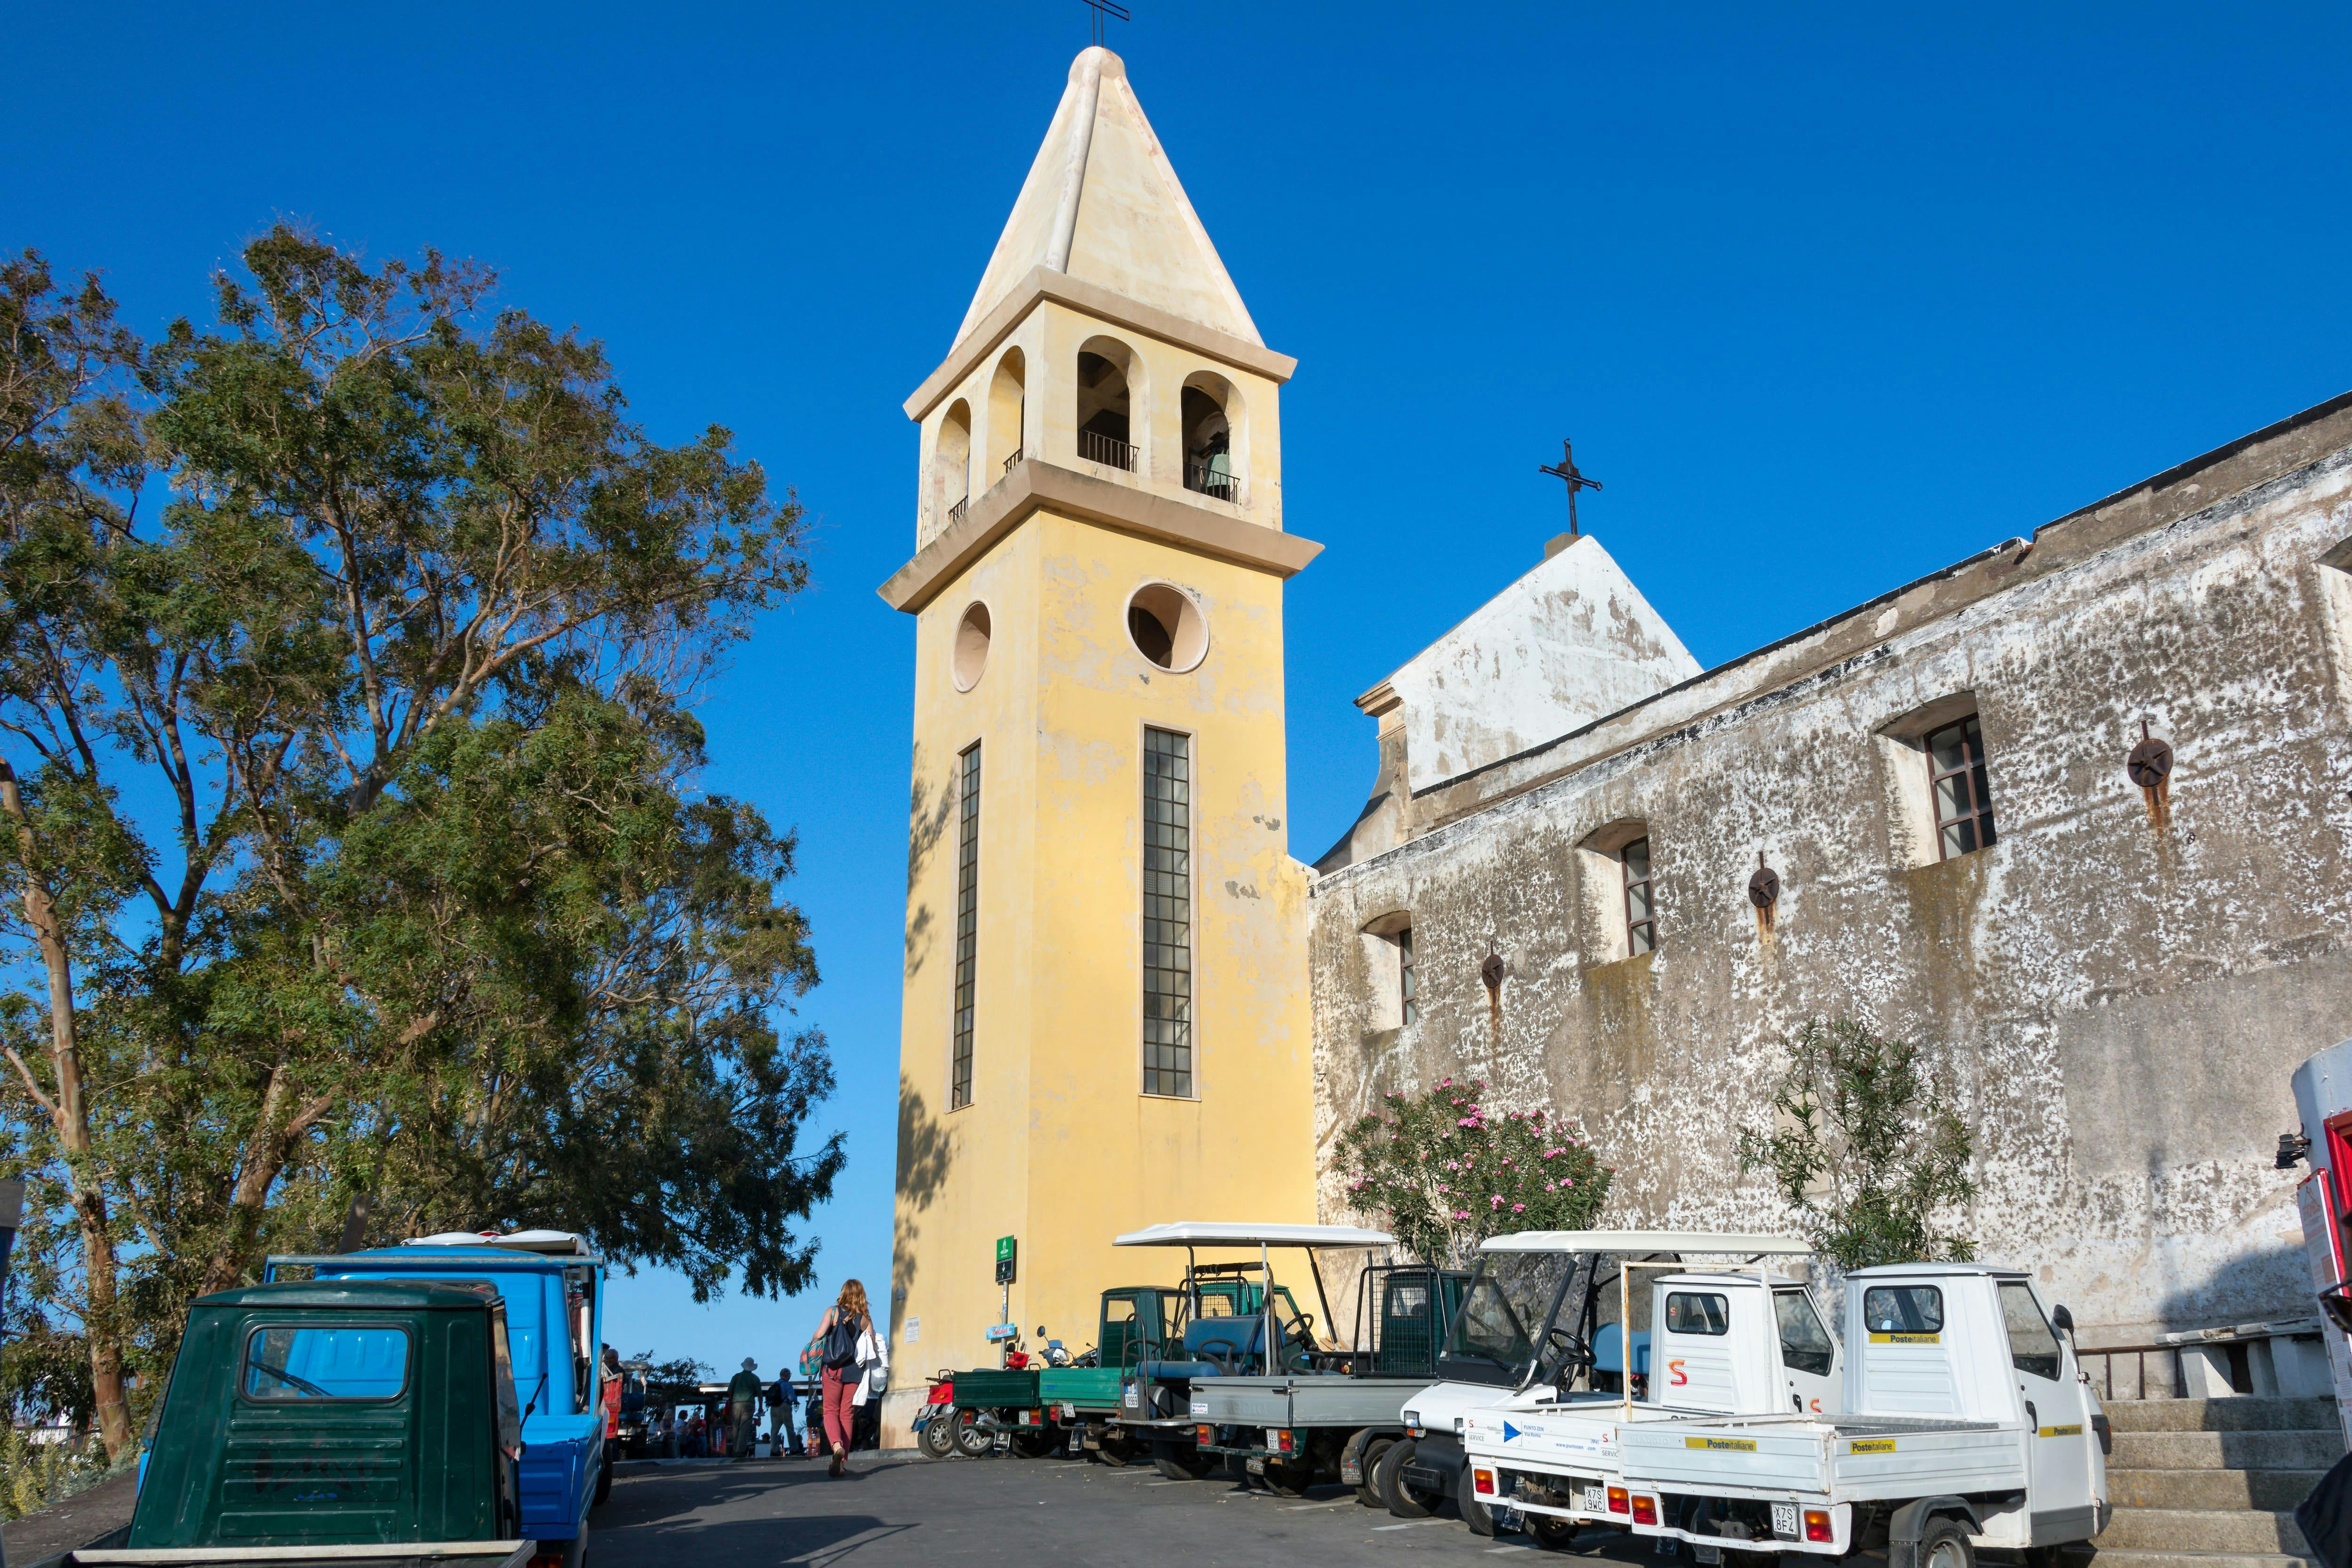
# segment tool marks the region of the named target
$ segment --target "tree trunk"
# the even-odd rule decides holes
[[[79,1050],[70,956],[63,925],[43,876],[37,844],[13,768],[0,760],[0,809],[15,828],[18,858],[25,880],[24,905],[45,966],[47,982],[53,1096],[47,1104],[68,1171],[70,1201],[80,1231],[86,1276],[84,1328],[90,1356],[95,1414],[110,1460],[119,1460],[131,1448],[133,1435],[124,1394],[120,1323],[116,1313],[117,1261],[104,1191],[94,1159],[84,1071]]]

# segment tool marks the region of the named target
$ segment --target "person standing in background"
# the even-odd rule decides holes
[[[828,1474],[836,1479],[845,1473],[855,1406],[864,1401],[862,1359],[871,1340],[872,1328],[866,1296],[860,1281],[845,1281],[835,1304],[829,1309],[820,1327],[824,1429],[832,1453]]]
[[[810,1451],[818,1455],[831,1454],[824,1428],[822,1396],[822,1348],[825,1330],[822,1323],[812,1334],[798,1360],[802,1385],[807,1388],[808,1406],[803,1415],[803,1427],[808,1434],[807,1442]]]
[[[729,1440],[730,1458],[741,1461],[751,1457],[756,1437],[757,1411],[762,1390],[762,1381],[757,1375],[755,1358],[745,1357],[740,1370],[730,1381],[728,1391],[730,1423]]]

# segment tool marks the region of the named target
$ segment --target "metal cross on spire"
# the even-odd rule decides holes
[[[1570,538],[1578,537],[1577,497],[1579,490],[1586,488],[1596,490],[1602,488],[1601,482],[1587,477],[1578,469],[1573,457],[1570,439],[1563,438],[1563,456],[1558,465],[1540,466],[1538,472],[1561,478],[1566,483],[1570,520]]]
[[[1091,9],[1091,43],[1097,47],[1103,46],[1106,17],[1125,21],[1132,20],[1128,8],[1113,0],[1081,0]]]

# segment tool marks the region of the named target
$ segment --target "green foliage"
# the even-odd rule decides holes
[[[1849,1018],[1829,1022],[1808,1020],[1789,1042],[1790,1066],[1771,1094],[1778,1124],[1769,1135],[1744,1131],[1739,1147],[1742,1170],[1769,1169],[1779,1191],[1819,1248],[1847,1270],[1922,1260],[1966,1260],[1974,1257],[1973,1241],[1937,1228],[1937,1212],[1967,1205],[1978,1192],[1970,1176],[1971,1143],[1966,1124],[1949,1106],[1937,1101],[1916,1045],[1882,1038]]]
[[[34,1442],[23,1429],[0,1427],[0,1519],[12,1521],[61,1501],[107,1478],[110,1469],[104,1447],[95,1432],[63,1442]]]
[[[823,1037],[781,1027],[818,974],[803,915],[779,894],[795,844],[746,803],[697,790],[704,739],[690,706],[755,617],[806,584],[801,511],[719,430],[666,447],[635,425],[599,345],[511,309],[484,318],[489,274],[436,256],[373,267],[283,225],[247,246],[244,277],[217,279],[218,327],[178,323],[152,349],[121,329],[96,281],[63,290],[36,255],[0,263],[0,950],[32,984],[0,994],[0,1174],[26,1174],[33,1191],[17,1260],[31,1301],[86,1334],[98,1419],[114,1448],[128,1442],[126,1375],[161,1375],[187,1299],[249,1278],[268,1249],[332,1249],[425,1230],[532,1223],[584,1230],[615,1261],[677,1265],[706,1297],[737,1268],[759,1293],[801,1289],[815,1249],[793,1231],[841,1168],[838,1139],[803,1147],[805,1117],[834,1083]]]
[[[1613,1175],[1585,1143],[1541,1111],[1491,1113],[1477,1101],[1486,1085],[1447,1079],[1415,1095],[1391,1092],[1381,1112],[1364,1116],[1339,1136],[1334,1162],[1354,1207],[1380,1215],[1386,1228],[1415,1257],[1445,1266],[1468,1266],[1479,1242],[1493,1235],[1519,1230],[1587,1228],[1602,1206]]]

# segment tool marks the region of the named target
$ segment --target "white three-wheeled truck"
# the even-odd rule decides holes
[[[2108,1519],[2104,1414],[2075,1362],[2065,1309],[2046,1310],[2024,1271],[1985,1264],[1896,1265],[1859,1270],[1847,1278],[1843,1415],[1699,1417],[1627,1426],[1619,1436],[1634,1533],[1688,1541],[1709,1562],[1724,1548],[1833,1555],[1885,1545],[1890,1568],[1971,1568],[1977,1547],[2025,1548],[2030,1562],[2055,1563],[2055,1547],[2091,1540]]]

